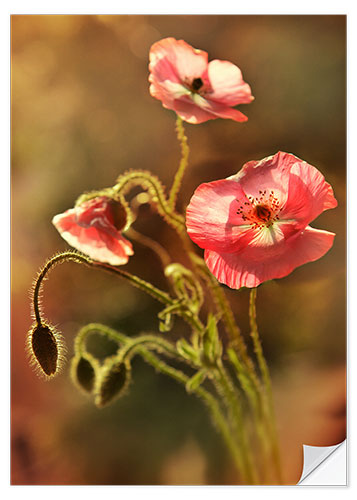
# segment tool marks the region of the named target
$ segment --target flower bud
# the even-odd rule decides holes
[[[95,358],[88,353],[84,353],[76,356],[72,359],[71,368],[71,376],[73,381],[78,388],[88,394],[92,393],[95,383],[96,376],[96,372],[99,368],[99,364]]]
[[[115,358],[108,359],[102,368],[101,375],[96,388],[95,403],[97,407],[103,407],[111,403],[115,399],[123,395],[130,381],[130,363],[121,361],[114,357]]]
[[[28,352],[31,359],[31,363],[37,369],[38,373],[46,377],[53,377],[58,373],[61,366],[61,362],[63,357],[63,342],[61,336],[55,329],[55,328],[46,324],[35,324],[29,332],[28,335]]]

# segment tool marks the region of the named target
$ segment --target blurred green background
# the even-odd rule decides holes
[[[209,52],[209,58],[229,60],[239,66],[256,99],[252,104],[238,107],[250,118],[245,125],[219,119],[197,126],[185,125],[191,150],[190,163],[178,203],[183,211],[198,184],[235,174],[245,162],[283,151],[291,152],[320,169],[333,186],[339,206],[316,219],[311,226],[336,232],[335,244],[323,259],[299,268],[284,279],[265,283],[258,289],[258,319],[265,352],[272,372],[286,483],[297,483],[302,469],[302,444],[329,445],[343,441],[345,432],[345,232],[346,120],[346,16],[12,16],[12,415],[12,484],[237,484],[237,478],[229,458],[202,404],[170,379],[158,375],[137,358],[133,365],[133,381],[128,396],[99,411],[71,385],[68,363],[59,378],[45,383],[29,368],[24,349],[26,332],[31,325],[29,291],[34,276],[47,257],[68,247],[50,223],[53,216],[71,207],[81,192],[113,185],[117,175],[131,168],[149,169],[170,186],[181,155],[174,132],[175,115],[148,94],[148,55],[151,44],[169,35]],[[65,334],[69,359],[73,351],[73,337],[80,326],[90,322],[102,322],[132,335],[145,331],[158,331],[158,305],[151,298],[114,277],[68,263],[56,269],[45,286],[43,306],[46,316]],[[134,228],[161,241],[174,260],[181,260],[182,250],[173,231],[145,206]],[[165,289],[166,285],[156,255],[135,243],[135,254],[125,268]],[[248,340],[248,290],[227,291],[239,323]],[[178,320],[169,338],[188,335],[187,326]]]

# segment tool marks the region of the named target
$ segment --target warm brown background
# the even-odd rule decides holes
[[[208,51],[210,59],[228,59],[239,66],[255,97],[254,103],[239,108],[250,117],[245,125],[222,119],[186,128],[191,149],[190,166],[179,201],[182,209],[199,183],[233,175],[246,161],[263,158],[280,150],[291,152],[319,168],[334,188],[339,208],[323,214],[311,225],[336,232],[335,246],[323,259],[295,270],[289,277],[262,285],[258,292],[258,318],[266,355],[272,371],[286,482],[296,484],[302,469],[302,443],[313,445],[333,445],[345,438],[345,185],[346,140],[345,67],[345,16],[12,16],[12,484],[236,484],[236,478],[227,454],[201,403],[174,382],[156,374],[140,360],[134,362],[134,381],[128,396],[100,412],[71,385],[67,366],[59,377],[48,384],[37,378],[29,367],[24,352],[25,335],[31,323],[28,293],[34,275],[47,257],[68,247],[51,224],[52,216],[70,207],[81,192],[111,185],[118,174],[129,168],[148,168],[170,185],[180,157],[174,131],[175,115],[148,94],[148,54],[151,43],[168,36],[185,39],[189,44]],[[113,277],[69,263],[55,270],[45,287],[44,308],[48,317],[64,333],[71,356],[73,336],[80,326],[93,321],[105,323],[133,335],[144,331],[157,331],[157,303]],[[145,209],[135,227],[162,240],[174,259],[180,259],[181,250],[173,232]],[[165,288],[156,257],[137,245],[127,268]],[[228,292],[240,324],[247,335],[247,290]],[[179,320],[170,338],[186,334],[186,328]]]

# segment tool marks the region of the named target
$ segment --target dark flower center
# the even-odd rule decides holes
[[[236,200],[239,204],[237,215],[240,215],[243,220],[248,222],[255,228],[270,227],[274,222],[279,220],[279,214],[281,210],[279,199],[275,196],[274,191],[267,192],[266,188],[265,191],[259,190],[259,195],[256,196],[248,195],[246,201],[241,201],[237,198]]]
[[[197,93],[202,86],[203,86],[203,82],[201,78],[196,78],[192,81],[191,86],[191,90],[196,93]]]
[[[255,208],[255,214],[258,219],[262,221],[266,221],[266,222],[270,220],[272,213],[271,215],[271,210],[265,205],[256,205]]]

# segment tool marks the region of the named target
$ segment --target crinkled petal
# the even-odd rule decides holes
[[[198,94],[194,94],[192,98],[195,104],[197,104],[200,108],[213,115],[217,118],[231,119],[238,122],[244,122],[248,120],[246,116],[238,110],[232,108],[224,104],[210,100],[207,95],[207,98],[203,97]]]
[[[94,224],[80,225],[77,221],[78,206],[54,217],[52,221],[54,225],[64,239],[73,247],[89,256],[95,260],[113,265],[121,265],[126,264],[128,260],[128,256],[133,255],[133,251],[131,243],[122,236],[120,232],[116,230],[114,226],[108,226],[108,222],[104,219],[101,221],[97,218]]]
[[[178,81],[185,82],[185,80],[192,80],[200,77],[206,71],[208,63],[208,54],[201,50],[195,49],[183,40],[178,40],[170,37],[161,40],[157,42],[151,47],[149,56],[150,60],[149,69],[153,75],[161,80],[169,79],[173,81]],[[165,64],[162,64],[164,60]]]
[[[187,208],[186,217],[186,222],[188,233],[193,241],[203,248],[207,248],[227,252],[232,252],[247,245],[251,239],[255,238],[255,232],[251,230],[251,225],[246,223],[237,212],[242,204],[248,203],[247,199],[240,185],[234,181],[225,179],[222,180],[201,184],[196,190]]]
[[[181,99],[175,101],[173,106],[169,109],[173,109],[180,118],[189,123],[194,124],[199,124],[211,120],[218,118],[218,117],[202,109],[198,106],[194,104],[192,100],[188,101]]]
[[[281,207],[287,198],[287,189],[289,181],[290,170],[295,163],[300,160],[292,154],[279,152],[274,155],[267,157],[259,161],[251,161],[245,164],[239,172],[230,178],[240,183],[243,189],[248,196],[258,197],[261,190],[267,189],[268,194],[273,192],[280,202]]]
[[[227,119],[231,119],[238,122],[244,122],[249,119],[244,114],[237,110],[221,104],[213,102],[197,94],[193,94],[192,96],[184,96],[181,98],[176,100],[170,109],[174,109],[180,117],[189,123],[198,124],[210,120],[220,118]]]
[[[299,234],[285,241],[279,245],[279,250],[275,255],[271,254],[265,259],[262,253],[259,260],[255,260],[248,248],[236,254],[232,253],[221,253],[209,249],[205,251],[205,260],[208,267],[212,273],[220,282],[225,284],[231,288],[236,289],[243,287],[253,288],[265,281],[284,277],[291,273],[295,268],[309,262],[315,261],[323,256],[332,246],[334,238],[334,233],[315,229],[307,226],[305,230]]]
[[[324,177],[316,168],[299,159],[291,168],[289,179],[288,194],[286,202],[282,209],[280,216],[280,220],[294,219],[303,227],[312,221],[325,210],[337,207],[337,200],[335,199],[331,185],[326,182]]]
[[[208,63],[208,77],[212,88],[212,92],[207,97],[212,100],[228,106],[235,106],[244,103],[250,103],[254,98],[251,93],[250,86],[244,82],[241,71],[236,65],[228,61],[213,60]]]

